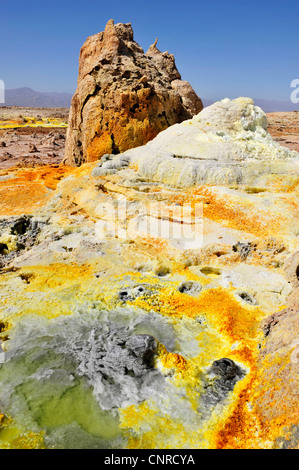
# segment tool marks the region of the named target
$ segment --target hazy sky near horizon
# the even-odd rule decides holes
[[[232,98],[239,96],[290,101],[291,80],[299,78],[299,0],[276,1],[254,0],[248,2],[233,0],[191,0],[185,1],[171,0],[128,1],[114,0],[52,0],[48,3],[37,0],[0,1],[1,26],[0,31],[0,79],[4,80],[7,89],[27,86],[39,91],[74,92],[76,88],[79,51],[87,37],[104,30],[107,21],[112,17],[115,22],[132,23],[134,39],[146,50],[158,36],[157,47],[162,51],[167,50],[175,56],[177,66],[184,80],[188,80],[200,97],[207,99]]]

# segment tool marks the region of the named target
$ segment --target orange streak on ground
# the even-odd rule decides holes
[[[0,181],[0,198],[1,202],[0,209],[0,215],[10,215],[29,214],[45,205],[53,193],[52,191],[56,189],[58,182],[74,170],[69,167],[43,166],[32,169],[12,169],[2,173],[3,176],[8,175],[13,175],[11,179]]]

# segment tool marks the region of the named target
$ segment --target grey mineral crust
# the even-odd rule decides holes
[[[48,323],[39,320],[21,323],[18,332],[11,338],[6,356],[5,367],[10,367],[10,363],[21,360],[29,364],[34,371],[33,375],[24,369],[24,377],[20,378],[21,382],[33,379],[37,381],[37,388],[40,381],[58,381],[60,388],[65,380],[64,387],[68,387],[72,381],[68,377],[66,370],[74,377],[83,377],[93,389],[93,394],[103,410],[111,410],[119,408],[125,403],[135,404],[146,399],[151,393],[152,387],[158,387],[164,383],[164,377],[154,368],[153,361],[157,345],[155,338],[147,334],[134,334],[127,328],[111,322],[103,323],[97,321],[89,322],[78,318],[62,318]]]
[[[246,372],[232,360],[228,358],[223,358],[213,362],[210,368],[204,376],[202,381],[203,391],[201,398],[201,404],[200,411],[204,414],[210,409],[225,400],[229,393],[234,390],[235,384],[245,376]]]

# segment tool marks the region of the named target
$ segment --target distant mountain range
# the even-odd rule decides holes
[[[72,94],[70,93],[44,92],[39,92],[27,87],[22,88],[12,89],[5,90],[5,104],[0,104],[0,106],[32,107],[47,108],[56,108],[60,107],[65,108],[69,108],[71,104]],[[272,112],[278,112],[299,110],[299,104],[294,104],[290,101],[267,100],[261,99],[254,99],[255,104],[263,109],[265,113]],[[207,107],[217,100],[202,99],[204,106]]]
[[[295,104],[290,101],[267,100],[263,99],[255,99],[253,98],[255,105],[261,107],[265,113],[278,112],[282,112],[299,111],[299,104]],[[209,106],[218,100],[208,100],[202,99],[204,106],[205,107]]]
[[[69,108],[71,104],[72,94],[68,93],[46,92],[38,92],[27,87],[23,87],[25,88],[9,89],[5,90],[5,103],[0,105],[1,106],[33,107],[44,108],[56,108],[60,107],[65,108]]]

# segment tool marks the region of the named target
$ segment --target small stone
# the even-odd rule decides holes
[[[37,147],[33,144],[29,144],[29,153],[31,153],[38,152],[38,151]]]

